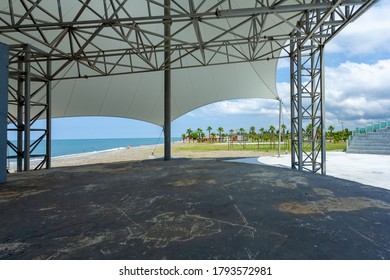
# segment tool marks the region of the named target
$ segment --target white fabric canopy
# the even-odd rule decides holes
[[[159,125],[163,125],[163,107],[164,95],[163,72],[152,72],[129,75],[60,81],[54,88],[52,94],[52,117],[89,116],[115,116],[141,120]],[[245,63],[174,70],[172,72],[172,120],[177,118],[195,109],[214,102],[225,100],[241,98],[258,98],[277,99],[275,82],[276,60],[271,61],[253,63],[253,69],[251,63]]]
[[[151,71],[147,69],[152,63],[151,70],[160,70],[164,68],[164,58],[161,49],[148,57],[148,50],[161,47],[164,43],[162,17],[164,10],[161,5],[164,1],[149,2],[144,0],[128,1],[107,1],[107,7],[103,8],[103,1],[92,0],[86,9],[79,0],[49,1],[42,0],[36,7],[29,3],[31,12],[19,2],[14,0],[12,10],[7,2],[0,5],[4,12],[2,26],[21,25],[13,31],[7,29],[5,34],[0,33],[0,40],[6,44],[27,43],[62,59],[53,60],[53,72],[57,73],[55,78],[60,79],[69,75],[89,78],[72,79],[53,82],[52,100],[52,117],[89,116],[113,116],[136,119],[159,125],[163,125],[163,115],[164,88],[162,71]],[[257,1],[214,1],[174,1],[171,13],[179,19],[172,22],[172,66],[172,120],[197,108],[217,101],[247,98],[277,99],[276,78],[277,59],[285,42],[302,14],[302,10],[280,13],[266,12],[258,17],[244,19],[240,17],[217,18],[215,14],[216,9],[224,10],[250,8],[259,8]],[[141,70],[145,67],[145,72],[111,76],[107,73],[95,78],[91,77],[106,70],[103,65],[103,61],[118,65],[114,70],[124,73],[132,62]],[[100,57],[101,53],[106,53],[130,47],[131,55],[127,53],[121,60],[113,60],[121,55]],[[105,27],[100,26],[98,20],[115,19],[117,25]],[[287,0],[274,5],[297,5],[296,0]],[[139,27],[132,21],[131,17],[137,17],[140,23]],[[161,17],[149,24],[148,17]],[[190,19],[191,13],[198,13],[199,18]],[[254,62],[238,63],[230,63],[251,60],[259,60]],[[97,25],[88,29],[89,22]],[[203,20],[200,15],[207,13],[207,17]],[[195,67],[203,64],[211,65],[206,67]],[[67,58],[75,59],[67,63]],[[61,63],[69,64],[61,68]],[[120,4],[124,4],[119,10]]]

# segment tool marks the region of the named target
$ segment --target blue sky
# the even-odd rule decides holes
[[[340,130],[342,121],[345,128],[353,129],[359,126],[390,118],[390,16],[390,1],[380,1],[374,7],[345,29],[330,43],[326,47],[326,127],[331,125]],[[212,104],[195,110],[179,118],[172,123],[172,136],[179,136],[189,128],[195,130],[200,127],[205,131],[208,126],[212,127],[215,132],[220,125],[225,131],[242,128],[248,130],[250,126],[255,126],[257,130],[262,127],[267,128],[278,123],[278,102],[273,100],[255,99],[227,101]],[[53,139],[90,138],[120,138],[143,137],[159,137],[161,133],[161,127],[143,122],[128,119],[92,117],[53,119]],[[277,84],[278,92],[284,103],[283,114],[283,122],[290,128],[289,95],[289,61],[279,61]]]

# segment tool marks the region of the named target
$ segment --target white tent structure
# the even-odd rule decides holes
[[[163,126],[164,75],[165,61],[163,50],[165,39],[162,20],[164,16],[163,1],[95,1],[66,0],[68,1],[35,1],[41,3],[29,4],[27,8],[22,4],[26,1],[12,1],[5,4],[0,10],[9,12],[1,17],[11,24],[25,26],[26,31],[16,33],[8,27],[2,31],[1,42],[11,45],[17,42],[33,46],[52,57],[52,80],[60,80],[80,77],[56,84],[52,93],[51,117],[86,116],[116,116],[141,120]],[[292,28],[288,22],[275,17],[268,17],[266,21],[256,23],[252,19],[243,24],[241,18],[218,19],[215,14],[217,8],[228,7],[228,1],[172,1],[170,11],[171,17],[177,18],[177,22],[173,19],[171,25],[171,60],[177,60],[169,66],[176,69],[172,75],[172,120],[196,108],[218,101],[239,98],[277,98],[275,83],[277,59],[265,60],[248,64],[220,65],[229,62],[242,62],[255,55],[260,56],[279,57],[282,48],[278,45],[273,51],[268,43],[250,48],[240,45],[224,47],[225,42],[243,40],[242,35],[255,30],[259,24],[265,24],[262,37],[274,36],[291,33]],[[253,1],[231,1],[235,8],[254,7]],[[187,68],[188,66],[214,65],[207,68]],[[103,28],[101,21],[115,22]],[[196,13],[198,18],[191,19],[191,13]],[[124,73],[132,73],[135,75],[115,76]],[[287,37],[278,44],[283,46]],[[10,105],[10,111],[17,109]],[[25,12],[25,20],[21,18]]]
[[[28,170],[35,143],[30,142],[31,128],[36,119],[47,118],[47,128],[43,132],[41,140],[47,138],[50,143],[50,119],[54,117],[83,116],[116,116],[141,120],[163,126],[166,140],[166,158],[169,158],[170,122],[176,118],[201,106],[223,100],[243,98],[257,98],[278,99],[276,88],[276,65],[282,54],[291,60],[292,135],[293,147],[292,167],[325,173],[324,135],[316,136],[319,131],[324,131],[323,72],[323,46],[345,26],[374,4],[376,0],[252,0],[248,1],[228,0],[128,0],[42,0],[38,1],[22,0],[9,0],[0,4],[0,42],[9,46],[9,67],[8,122],[15,125],[18,136],[18,144],[12,147],[17,154],[19,170]],[[312,123],[314,137],[306,144],[312,147],[309,153],[304,152],[304,141],[301,130],[305,122]],[[50,145],[41,165],[50,166]]]
[[[104,77],[61,81],[54,89],[52,95],[52,117],[81,116],[115,116],[141,120],[163,126],[164,122],[164,73],[160,72],[138,73],[133,75]],[[182,69],[172,71],[172,102],[171,116],[173,120],[199,107],[218,101],[240,98],[260,98],[277,99],[275,84],[276,61],[265,63],[257,63],[259,75],[249,64],[241,64]]]

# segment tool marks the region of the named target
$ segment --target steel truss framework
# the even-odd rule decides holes
[[[25,52],[23,64],[28,68],[34,64],[43,65],[50,61],[50,70],[40,76],[46,79],[46,86],[50,86],[49,81],[156,71],[164,71],[170,76],[170,69],[278,59],[283,56],[290,57],[291,64],[292,138],[292,168],[325,173],[324,130],[324,89],[323,48],[338,32],[373,5],[378,0],[257,0],[245,1],[245,8],[241,8],[233,0],[191,0],[185,1],[131,0],[59,0],[55,1],[9,0],[6,8],[0,11],[0,39],[11,45],[29,43],[41,51]],[[303,128],[306,123],[311,124],[313,133],[308,137],[304,137]],[[24,85],[28,89],[29,74],[19,74],[18,79],[25,80]],[[24,105],[24,114],[28,113],[28,105]],[[23,95],[25,104],[30,99]],[[14,121],[21,131],[20,122]],[[25,134],[29,130],[25,123]],[[49,125],[45,135],[49,135]],[[21,96],[15,94],[16,100]]]
[[[8,158],[17,160],[17,171],[28,171],[31,167],[31,159],[35,159],[33,169],[40,169],[43,167],[50,168],[51,154],[51,142],[50,131],[51,125],[50,106],[51,88],[50,71],[51,62],[49,58],[43,62],[37,62],[36,58],[42,56],[42,53],[28,45],[23,45],[19,46],[11,46],[10,51],[9,76],[9,107],[16,107],[8,112],[8,130],[9,134],[16,134],[16,143],[10,140],[6,141],[11,152]],[[36,121],[41,118],[46,118],[45,127],[36,127]],[[36,150],[39,145],[43,152],[37,153]],[[31,142],[31,135],[34,135],[35,140]],[[32,108],[35,108],[37,113],[32,113]],[[16,114],[11,113],[16,111]]]
[[[316,172],[326,173],[325,164],[326,159],[325,132],[324,84],[324,72],[323,55],[324,46],[316,44],[313,40],[309,40],[307,46],[302,46],[299,41],[291,45],[292,50],[291,69],[291,130],[292,152],[291,164],[294,169]]]

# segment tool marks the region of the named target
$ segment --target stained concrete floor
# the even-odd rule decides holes
[[[7,183],[0,184],[0,259],[390,259],[390,191],[372,187],[341,179],[268,166],[254,165],[218,160],[196,160],[178,159],[167,162],[160,160],[114,163],[62,168],[9,175]]]

